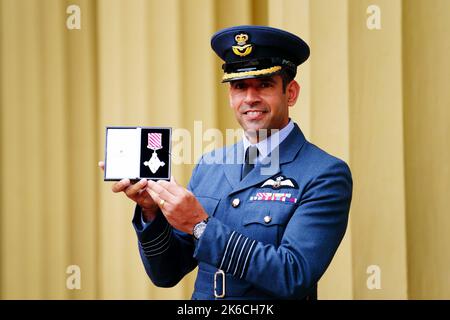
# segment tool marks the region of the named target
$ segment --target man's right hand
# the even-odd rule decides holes
[[[142,179],[138,182],[134,184],[131,183],[129,179],[122,179],[121,181],[117,182],[112,185],[112,191],[115,193],[124,192],[127,197],[137,203],[142,209],[143,219],[147,222],[153,220],[156,216],[159,209],[158,205],[154,202],[152,198],[146,190],[147,186],[147,179]],[[100,161],[97,165],[104,171],[104,162]]]

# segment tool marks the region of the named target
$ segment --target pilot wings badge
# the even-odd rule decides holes
[[[265,181],[260,187],[261,188],[269,187],[273,189],[288,188],[298,189],[298,185],[295,180],[288,178],[284,176],[281,175],[273,179],[272,178]]]

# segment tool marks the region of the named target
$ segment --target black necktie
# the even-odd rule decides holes
[[[256,146],[249,146],[246,151],[245,156],[245,160],[242,173],[242,180],[254,167],[255,163],[258,156],[259,152]]]

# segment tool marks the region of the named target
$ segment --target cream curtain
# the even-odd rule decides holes
[[[312,46],[311,59],[300,68],[298,78],[302,88],[300,99],[291,114],[311,141],[347,161],[353,171],[354,191],[349,228],[337,255],[319,285],[319,297],[325,299],[450,299],[449,201],[450,177],[450,61],[447,56],[450,46],[450,0],[159,0],[0,0],[0,130],[0,175],[1,180],[0,227],[0,298],[8,299],[188,299],[192,291],[196,270],[173,289],[158,289],[148,280],[138,255],[136,238],[131,223],[133,205],[122,196],[113,194],[96,164],[103,157],[104,133],[106,125],[162,125],[194,131],[194,121],[202,121],[203,128],[237,128],[228,104],[227,86],[220,84],[220,62],[209,47],[210,36],[220,28],[238,24],[263,24],[284,28],[300,35]],[[81,290],[68,290],[66,268],[75,264],[81,269]],[[81,30],[66,29],[67,8],[77,4],[81,11]],[[381,30],[369,30],[366,25],[369,5],[377,5],[381,11]],[[367,268],[374,265],[381,271],[381,288],[369,290]],[[183,185],[189,180],[192,165],[177,165],[173,173]],[[192,146],[192,160],[197,159],[202,148]]]

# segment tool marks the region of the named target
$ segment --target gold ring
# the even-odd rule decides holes
[[[159,203],[160,207],[163,208],[165,203],[165,200],[163,199],[161,199]]]

